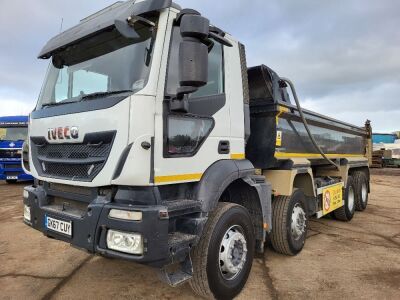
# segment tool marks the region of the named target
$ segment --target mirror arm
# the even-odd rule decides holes
[[[132,28],[135,24],[135,23],[139,22],[144,25],[150,27],[155,27],[156,25],[155,23],[145,18],[139,16],[133,15],[127,18],[128,25],[129,24]]]
[[[229,47],[233,47],[232,43],[224,37],[220,35],[213,32],[210,32],[209,35],[209,37],[213,38],[215,40],[225,46]]]

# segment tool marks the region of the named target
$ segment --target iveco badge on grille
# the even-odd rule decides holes
[[[78,127],[72,126],[74,127],[70,127],[66,126],[67,127],[49,128],[48,131],[48,140],[62,140],[67,139],[65,140],[74,139],[78,139],[79,137],[79,132]]]

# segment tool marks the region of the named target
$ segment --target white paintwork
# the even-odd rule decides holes
[[[117,132],[110,155],[102,171],[96,176],[92,182],[75,182],[44,177],[39,176],[32,163],[31,168],[32,175],[40,180],[64,184],[73,183],[74,185],[89,186],[89,187],[110,185],[112,177],[114,173],[122,152],[128,144],[128,131],[130,104],[130,99],[128,98],[108,109],[80,113],[39,119],[33,119],[30,134],[32,136],[43,136],[47,138],[47,134],[48,128],[52,128],[70,126],[75,126],[79,128],[79,138],[76,140],[62,141],[65,143],[82,143],[85,134],[90,133],[116,130]],[[58,141],[48,141],[51,143],[61,143]]]
[[[227,99],[226,105],[213,116],[215,123],[215,127],[196,155],[192,157],[176,158],[163,158],[163,106],[165,83],[165,75],[167,70],[168,52],[166,47],[162,57],[162,66],[160,70],[159,86],[157,94],[155,124],[155,177],[188,174],[202,174],[214,163],[219,160],[230,159],[230,155],[224,155],[218,154],[218,145],[221,140],[229,140],[231,143],[231,153],[244,153],[244,125],[242,87],[240,65],[238,60],[233,60],[233,56],[238,55],[237,43],[232,40],[234,44],[233,48],[224,47],[225,69],[225,80]],[[175,9],[171,9],[167,30],[166,44],[169,48],[173,23],[177,12]],[[242,111],[233,113],[234,118],[232,118],[232,111],[238,110]],[[233,123],[235,123],[233,132],[231,128]],[[175,183],[172,181],[163,184]],[[195,179],[185,181],[198,181]],[[238,63],[237,67],[231,66]]]
[[[163,107],[165,83],[169,49],[173,22],[178,12],[175,8],[165,9],[161,13],[148,83],[143,89],[136,94],[107,109],[48,118],[31,120],[30,129],[30,136],[47,136],[48,128],[75,126],[79,127],[79,139],[68,142],[80,143],[86,133],[116,130],[117,134],[108,160],[102,170],[92,182],[79,182],[40,177],[31,163],[31,169],[32,175],[40,180],[64,184],[71,184],[92,187],[114,185],[141,186],[152,185],[150,176],[151,172],[151,150],[146,150],[141,147],[142,142],[151,142],[151,137],[155,138],[154,157],[154,177],[187,174],[202,174],[214,163],[219,160],[231,158],[231,155],[218,155],[218,145],[221,140],[230,140],[232,154],[244,154],[244,131],[243,94],[238,43],[229,36],[226,37],[234,44],[232,48],[224,47],[225,71],[225,81],[227,101],[225,106],[214,115],[215,127],[199,151],[194,157],[182,158],[163,158]],[[131,143],[132,147],[120,176],[116,180],[112,179],[123,151]],[[49,141],[52,143],[67,142],[63,141]],[[162,183],[169,184],[174,182]]]
[[[231,147],[231,153],[238,154],[245,154],[244,127],[244,117],[243,88],[239,47],[238,42],[234,40],[232,36],[226,34],[226,38],[229,39],[234,46],[232,47],[224,47],[226,82],[226,94],[230,107],[230,119],[229,121],[231,125],[230,137]]]

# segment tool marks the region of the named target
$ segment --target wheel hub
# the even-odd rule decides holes
[[[347,198],[348,206],[347,204],[349,211],[353,211],[355,200],[355,198],[354,189],[350,186],[348,193],[348,200]]]
[[[362,185],[362,192],[361,190],[362,194],[361,192],[362,196],[361,194],[362,198],[362,202],[365,204],[367,200],[368,190],[367,191],[367,186],[364,182]]]
[[[300,239],[303,234],[305,233],[306,229],[306,215],[302,207],[298,204],[296,204],[292,212],[291,229],[292,235],[296,241],[297,240]]]
[[[221,273],[224,278],[228,280],[233,280],[240,272],[243,268],[246,261],[247,251],[247,243],[241,227],[239,226],[233,226],[226,232],[221,243],[220,248],[219,260],[220,268]]]

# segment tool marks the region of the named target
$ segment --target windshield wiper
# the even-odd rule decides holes
[[[54,102],[42,104],[42,108],[49,107],[58,106],[72,103],[76,103],[78,101],[62,101],[60,102]]]
[[[89,94],[81,96],[80,102],[81,101],[82,101],[94,99],[96,98],[119,94],[133,92],[132,90],[121,90],[119,91],[99,92]]]
[[[76,97],[72,98],[76,100],[71,101],[71,99],[66,100],[59,102],[55,102],[47,103],[42,105],[42,108],[49,107],[59,106],[67,104],[76,103],[82,101],[84,101],[112,95],[133,92],[132,90],[121,90],[119,91],[99,92],[97,92]]]

